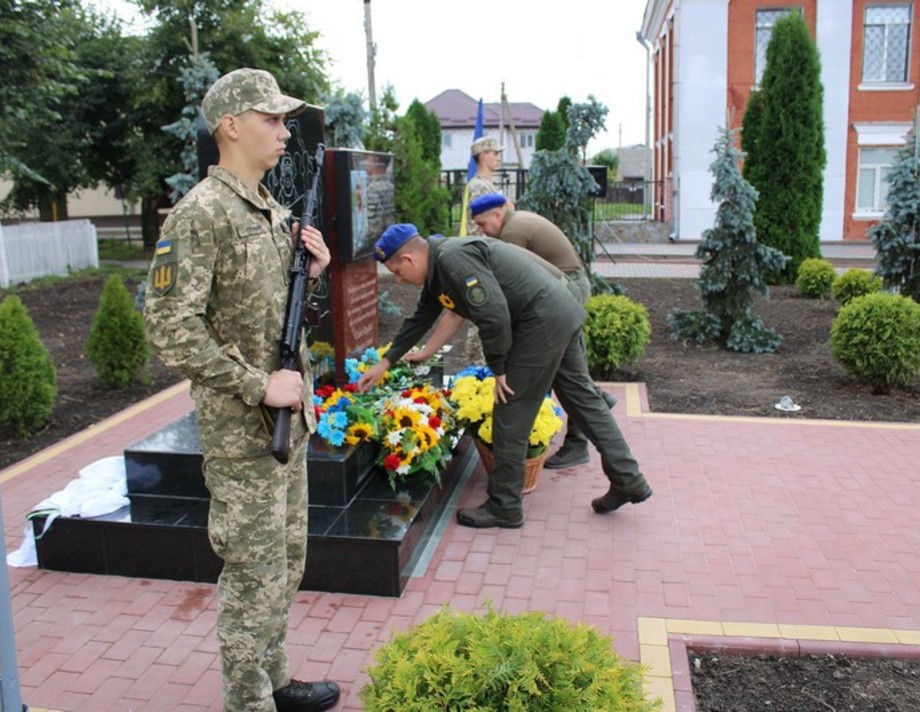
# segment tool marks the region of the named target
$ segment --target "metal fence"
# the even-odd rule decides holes
[[[39,277],[51,275],[66,276],[71,269],[82,269],[99,266],[97,238],[95,225],[86,219],[55,222],[27,223],[12,226],[0,227],[0,287],[6,288],[12,284],[26,282]]]
[[[592,217],[595,222],[614,221],[640,222],[654,220],[653,202],[655,193],[661,194],[662,181],[629,181],[607,182],[605,195],[592,197]],[[442,171],[441,184],[449,190],[450,200],[451,234],[458,234],[461,221],[463,193],[466,182],[466,171],[458,170]],[[522,169],[500,170],[493,177],[493,183],[498,190],[517,203],[526,190],[528,170]]]

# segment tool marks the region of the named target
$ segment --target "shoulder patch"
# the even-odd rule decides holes
[[[177,277],[177,260],[169,260],[167,261],[158,261],[152,269],[150,274],[149,285],[153,292],[158,296],[164,296],[175,286]]]
[[[488,303],[489,299],[489,294],[485,287],[478,283],[478,280],[475,284],[467,287],[466,299],[469,304],[474,307],[481,307]]]
[[[442,306],[450,310],[454,310],[455,306],[455,303],[448,294],[442,293],[438,295],[438,299]]]

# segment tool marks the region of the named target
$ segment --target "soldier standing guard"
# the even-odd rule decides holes
[[[488,482],[488,499],[478,507],[458,509],[458,522],[464,526],[517,528],[524,524],[522,498],[528,437],[546,393],[552,388],[565,409],[600,451],[603,469],[610,483],[607,493],[591,501],[597,513],[610,512],[627,503],[640,503],[653,494],[607,407],[589,377],[581,330],[586,312],[570,291],[563,273],[544,260],[519,247],[488,238],[421,238],[413,224],[399,224],[389,227],[377,242],[375,255],[399,280],[423,287],[414,315],[405,320],[382,362],[368,369],[358,381],[358,390],[367,390],[429,330],[444,308],[474,322],[480,329],[486,361],[495,376],[495,399],[493,411],[493,444],[494,466]]]
[[[220,577],[217,631],[222,669],[224,709],[236,712],[309,712],[333,708],[341,695],[335,682],[308,683],[292,680],[284,647],[291,605],[304,573],[307,539],[307,495],[306,444],[315,425],[312,405],[312,383],[305,346],[301,358],[307,373],[280,369],[280,350],[293,248],[288,211],[280,206],[261,183],[264,174],[278,163],[289,137],[284,118],[304,110],[305,102],[282,94],[272,74],[244,67],[217,79],[202,101],[202,115],[219,148],[220,161],[176,206],[164,225],[149,274],[145,310],[148,337],[164,361],[190,379],[204,461],[204,477],[211,496],[208,529],[211,545],[224,564]],[[292,445],[288,464],[278,464],[270,454],[271,430],[268,408],[291,408],[297,415],[291,419]],[[313,256],[309,276],[315,280],[331,261],[320,231],[306,226],[294,235]]]

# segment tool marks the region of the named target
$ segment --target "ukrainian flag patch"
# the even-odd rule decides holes
[[[469,289],[479,284],[478,279],[474,276],[468,276],[465,280],[466,287]]]
[[[164,255],[171,253],[172,249],[172,240],[161,240],[156,243],[155,250],[155,255],[159,256]]]

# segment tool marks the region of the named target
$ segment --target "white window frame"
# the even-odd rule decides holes
[[[446,132],[442,132],[442,148],[451,149],[452,147],[452,138],[453,136],[451,132],[444,131]]]
[[[881,187],[881,171],[884,166],[880,164],[870,166],[875,168],[875,200],[876,210],[868,210],[858,207],[861,170],[866,167],[861,160],[861,148],[892,148],[897,149],[904,146],[906,135],[911,127],[910,123],[893,122],[855,123],[854,125],[857,135],[858,152],[857,157],[856,180],[854,195],[854,211],[851,216],[855,220],[877,220],[884,216],[887,205],[885,205],[886,196],[880,195]]]
[[[886,90],[903,91],[912,90],[914,86],[910,79],[910,69],[912,48],[913,2],[901,2],[889,1],[887,2],[870,2],[865,5],[863,17],[863,52],[861,74],[861,81],[857,89],[864,91],[871,91]],[[897,7],[907,7],[908,12],[906,53],[905,62],[905,75],[904,79],[890,80],[885,78],[879,79],[866,79],[865,75],[866,69],[866,31],[869,26],[867,21],[868,13],[871,8],[880,6]],[[885,49],[887,53],[888,38],[887,25],[883,25],[886,29],[883,40]],[[883,68],[888,64],[883,59],[882,64]]]
[[[776,20],[780,19],[785,14],[796,12],[802,13],[802,7],[799,5],[783,5],[770,7],[759,7],[755,10],[754,63],[755,75],[753,88],[758,89],[761,83],[763,74],[766,67],[766,52]],[[762,28],[758,19],[761,14],[767,12],[778,12],[783,13],[774,19],[773,24],[769,25],[770,34],[767,38],[767,43],[763,49],[763,65],[760,64],[760,52],[758,44],[758,30],[767,28]]]

